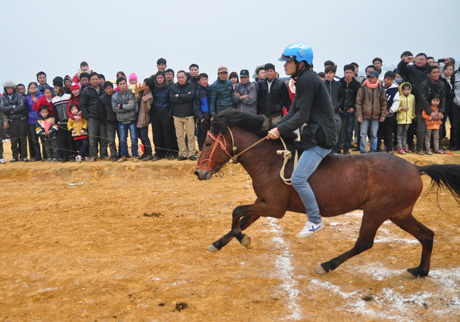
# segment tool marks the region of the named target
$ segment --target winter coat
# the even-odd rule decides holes
[[[80,107],[82,112],[83,118],[88,120],[93,119],[106,122],[106,114],[105,109],[101,102],[99,98],[103,93],[103,89],[99,86],[98,90],[91,86],[87,86],[81,93],[80,96]]]
[[[430,130],[439,130],[441,123],[442,125],[442,120],[433,120],[431,116],[424,110],[422,112],[422,116],[425,120],[426,128]],[[440,110],[435,106],[431,106],[430,108],[433,112],[438,113]]]
[[[288,135],[300,128],[306,123],[307,124],[302,131],[302,149],[308,149],[317,146],[330,149],[336,144],[337,140],[335,117],[334,109],[332,106],[326,87],[317,74],[304,68],[299,75],[296,84],[296,93],[294,101],[290,110],[280,121],[275,124],[281,135]]]
[[[239,92],[240,96],[233,96],[233,100],[236,106],[237,110],[252,113],[257,115],[257,90],[255,84],[249,82],[245,84],[239,82],[235,87],[234,92]],[[248,98],[241,100],[241,96],[249,94]]]
[[[327,81],[329,80],[324,80],[324,84],[329,94],[330,100],[336,114],[340,113],[339,112],[340,100],[340,92],[341,84],[338,82],[334,80],[331,82]]]
[[[63,124],[67,124],[67,121],[69,118],[67,114],[68,101],[69,101],[71,95],[69,94],[62,94],[61,96],[59,95],[54,96],[52,100],[53,108],[55,117],[57,122]]]
[[[125,124],[129,124],[136,121],[137,119],[138,105],[136,104],[134,94],[126,90],[122,93],[119,91],[112,95],[112,109],[116,114],[118,122]],[[120,107],[117,106],[120,104]]]
[[[48,102],[45,95],[44,95],[40,97],[40,98],[33,106],[34,111],[37,111],[39,115],[39,110],[41,106],[46,106],[49,108],[49,112],[50,116],[54,118],[54,115],[53,106],[52,102]]]
[[[39,113],[32,107],[34,106],[34,102],[30,93],[25,98],[25,105],[28,112],[27,116],[28,122],[28,124],[34,124],[35,126],[37,119],[38,121]],[[37,93],[35,95],[37,99],[39,99],[43,96],[38,90]]]
[[[184,117],[193,116],[193,104],[194,92],[193,85],[188,83],[184,85],[180,85],[179,83],[175,83],[171,87],[169,95],[170,104],[171,102],[172,115],[178,117]],[[178,97],[174,96],[178,93]]]
[[[198,84],[198,85],[195,92],[194,103],[193,109],[196,119],[201,122],[201,120],[206,119],[210,119],[210,89],[209,84],[206,88]]]
[[[358,92],[356,102],[356,118],[360,118],[368,120],[374,120],[386,117],[387,113],[387,102],[384,88],[379,83],[377,88],[373,89],[365,85],[367,83],[365,82]]]
[[[258,88],[257,91],[257,113],[265,115],[267,117],[272,117],[282,115],[283,107],[289,107],[291,103],[289,99],[289,95],[288,90],[286,84],[282,81],[276,78],[274,78],[270,87],[270,92],[268,89],[268,79],[262,80],[257,83]]]
[[[361,84],[353,78],[350,83],[347,83],[343,77],[340,81],[340,89],[339,93],[340,101],[339,107],[342,111],[343,112],[348,112],[349,109],[352,108],[356,110],[355,106],[356,104],[356,100],[359,89],[361,88]]]
[[[422,81],[428,78],[427,74],[428,68],[431,66],[428,64],[423,65],[425,66],[420,67],[416,65],[410,65],[402,60],[397,66],[399,73],[403,75],[405,81],[413,85],[412,94],[417,97],[418,95],[418,87]]]
[[[229,79],[223,81],[218,79],[210,86],[210,98],[211,100],[210,105],[210,109],[211,117],[215,116],[220,112],[229,107],[234,107],[233,98],[233,85]]]
[[[399,110],[400,100],[399,89],[397,84],[396,83],[392,83],[388,88],[385,88],[385,92],[387,101],[387,117],[391,116]]]
[[[26,116],[27,116],[26,109],[24,102],[23,96],[14,89],[12,95],[7,95],[6,90],[2,97],[0,97],[0,110],[7,116],[8,120],[25,120]]]
[[[58,128],[53,117],[49,116],[46,119],[40,116],[37,121],[35,126],[37,135],[42,136],[46,139],[52,139],[57,137]],[[51,124],[52,124],[49,128],[49,132],[50,132],[49,136],[45,136],[45,121]]]
[[[110,95],[110,96],[105,93],[99,97],[101,103],[104,107],[106,112],[106,121],[112,123],[118,123],[117,119],[116,114],[113,110],[112,105],[112,96],[114,95]]]
[[[428,78],[421,82],[419,86],[418,94],[418,98],[416,108],[416,114],[419,115],[421,114],[423,109],[429,116],[433,112],[431,108],[431,96],[434,94],[439,94],[440,96],[439,112],[445,114],[445,109],[446,93],[445,86],[443,81],[439,79],[434,83]]]
[[[150,121],[150,112],[151,106],[153,102],[153,96],[151,92],[145,93],[141,92],[139,98],[140,96],[139,102],[137,103],[139,106],[139,112],[137,122],[137,127],[139,128],[143,128],[149,125]],[[143,100],[143,96],[147,97],[147,101],[145,103]]]
[[[151,117],[153,117],[152,115],[155,114],[170,114],[171,116],[171,108],[169,98],[169,94],[171,86],[169,85],[164,88],[160,89],[156,85],[153,91],[153,97],[154,99],[153,104],[153,108],[151,109]]]
[[[87,132],[88,124],[87,120],[83,118],[78,121],[72,120],[74,119],[69,118],[68,122],[67,127],[69,131],[75,130],[77,132],[75,133],[71,133],[75,140],[87,138]],[[81,117],[82,117],[81,112],[81,110],[77,115]],[[85,131],[82,135],[81,130]]]
[[[412,87],[409,83],[405,82],[407,83],[403,83],[399,86],[400,98],[400,103],[397,114],[396,118],[397,122],[397,124],[411,124],[413,119],[415,118],[415,96],[411,94],[407,96],[405,96],[403,92],[402,87],[404,84],[409,84],[411,89],[412,89]],[[402,111],[401,108],[408,108],[408,111]]]

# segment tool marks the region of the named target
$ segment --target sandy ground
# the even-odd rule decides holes
[[[195,162],[158,161],[116,164],[108,162],[52,164],[39,162],[26,164],[21,162],[0,166],[1,199],[0,204],[0,321],[332,321],[460,321],[460,207],[447,192],[423,194],[416,205],[414,215],[436,233],[430,275],[425,279],[405,280],[400,275],[405,269],[419,265],[421,247],[412,237],[391,223],[385,223],[378,232],[376,242],[372,249],[350,260],[328,275],[317,275],[312,267],[351,248],[356,240],[361,218],[361,212],[325,219],[327,228],[307,240],[298,240],[294,236],[303,226],[307,216],[288,212],[282,220],[262,218],[246,231],[252,239],[252,249],[246,249],[234,240],[218,253],[211,253],[205,248],[229,230],[232,210],[239,205],[252,203],[255,198],[249,177],[239,165],[227,165],[219,176],[205,182],[197,180],[193,173]],[[412,154],[403,157],[416,164],[443,163],[460,163],[460,152],[452,156],[419,156]],[[428,188],[429,178],[424,178],[424,187]]]

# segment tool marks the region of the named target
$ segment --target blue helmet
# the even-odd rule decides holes
[[[295,60],[299,62],[301,61],[305,61],[306,62],[310,65],[312,65],[313,61],[313,51],[311,47],[305,43],[301,42],[299,42],[290,45],[286,47],[282,55],[279,59],[281,61],[286,61]]]

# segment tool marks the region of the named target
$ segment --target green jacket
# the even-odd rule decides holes
[[[211,117],[215,116],[220,112],[229,107],[234,107],[233,98],[233,85],[230,80],[222,81],[218,79],[211,85],[210,90],[210,109]]]

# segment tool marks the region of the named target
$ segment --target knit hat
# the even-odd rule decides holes
[[[81,89],[80,88],[79,84],[73,83],[71,87],[71,90],[77,89]]]
[[[64,79],[64,83],[68,80],[72,82],[72,78],[68,75],[66,75]]]
[[[131,79],[135,79],[137,83],[138,79],[138,78],[136,74],[135,73],[131,73],[129,76],[129,82]]]
[[[15,89],[16,87],[16,83],[15,85],[14,81],[10,80],[8,80],[4,82],[3,87],[5,88],[10,87]]]

